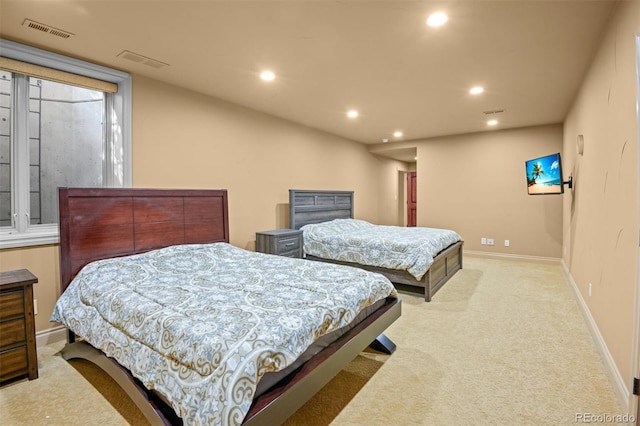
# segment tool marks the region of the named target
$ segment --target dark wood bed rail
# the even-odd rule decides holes
[[[177,244],[223,242],[229,242],[228,203],[226,190],[127,189],[113,188],[63,188],[59,189],[61,293],[62,293],[82,267],[93,260],[130,255]]]

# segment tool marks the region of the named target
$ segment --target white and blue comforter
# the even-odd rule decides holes
[[[434,257],[441,251],[462,238],[453,230],[419,227],[407,227],[376,225],[357,219],[334,219],[334,220],[316,224],[309,224],[302,227],[304,253],[321,258],[399,270],[405,270],[418,280],[422,278],[434,261]]]
[[[294,361],[317,338],[349,323],[364,308],[395,293],[392,284],[381,275],[350,268],[251,252],[223,243],[201,245],[180,245],[133,256],[96,261],[84,267],[57,302],[51,320],[61,323],[128,369],[147,387],[163,394],[186,424],[209,425],[239,425],[250,407],[258,380],[267,372],[281,370]]]

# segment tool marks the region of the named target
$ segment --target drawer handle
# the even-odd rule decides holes
[[[286,243],[285,246],[288,247],[295,245],[295,243],[291,242],[293,243]]]

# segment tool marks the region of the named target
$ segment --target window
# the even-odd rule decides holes
[[[17,67],[7,66],[0,70],[0,248],[56,243],[59,239],[58,231],[57,188],[61,186],[92,187],[131,187],[130,132],[131,80],[128,74],[10,42],[0,39],[3,64],[18,63]],[[88,81],[95,79],[116,84],[117,91],[88,88],[78,86],[75,80],[83,78]],[[30,73],[31,65],[40,66],[38,72]],[[53,79],[47,78],[51,70]]]

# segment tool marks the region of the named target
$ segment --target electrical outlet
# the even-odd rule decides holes
[[[592,283],[589,283],[588,292],[588,296],[591,297],[592,295]]]
[[[38,315],[38,310],[37,299],[34,299],[34,315]]]
[[[505,247],[509,247],[510,245],[510,241],[508,240],[504,240],[504,245]]]
[[[483,237],[482,239],[481,237],[481,245],[486,245],[487,243],[487,239]]]
[[[490,238],[488,238],[487,241],[487,245],[492,246],[494,245],[494,239]]]

